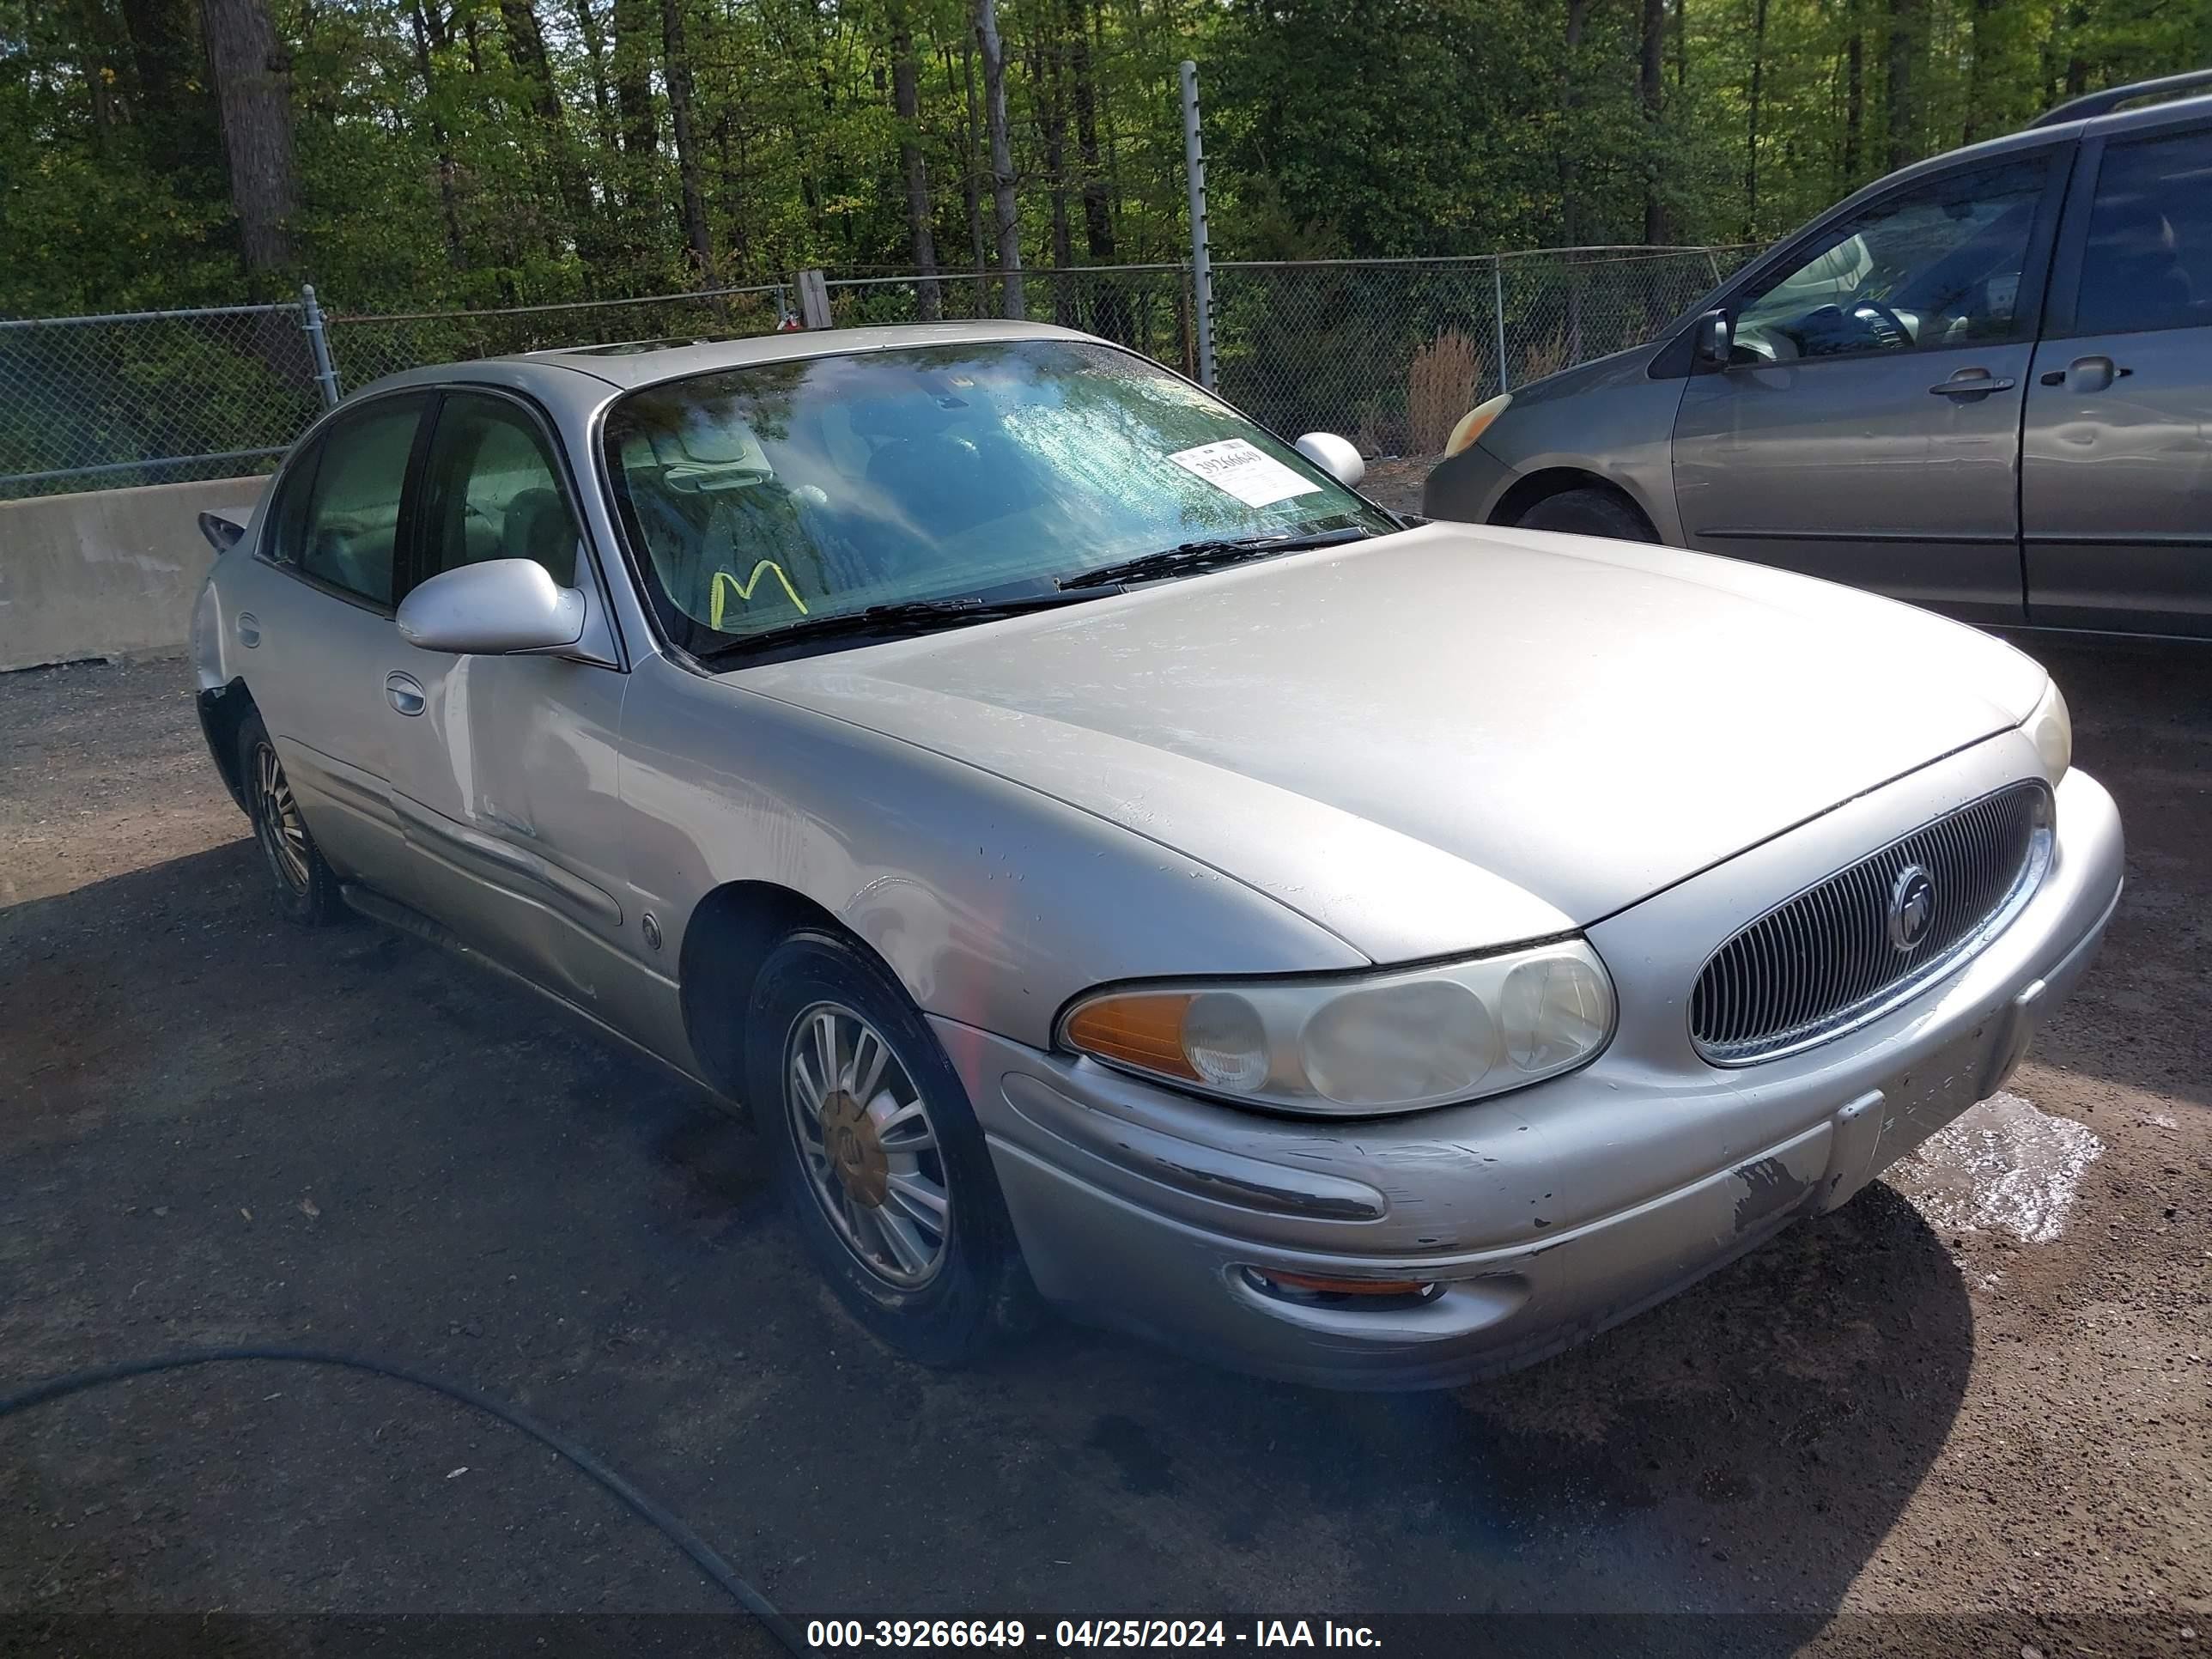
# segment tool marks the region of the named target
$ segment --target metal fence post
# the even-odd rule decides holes
[[[1180,66],[1182,118],[1191,223],[1194,322],[1198,349],[1200,383],[1210,391],[1216,387],[1210,258],[1204,170],[1197,89],[1197,65],[1187,59]]]
[[[1502,279],[1502,256],[1492,256],[1495,339],[1499,392],[1510,390],[1506,359],[1506,330]]]
[[[309,342],[314,372],[325,409],[335,408],[340,398],[339,386],[325,332],[325,319],[312,285],[301,286],[302,325]]]

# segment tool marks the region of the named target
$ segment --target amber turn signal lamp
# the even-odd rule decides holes
[[[1081,1007],[1066,1021],[1064,1039],[1073,1047],[1103,1059],[1117,1061],[1156,1073],[1198,1082],[1200,1075],[1184,1051],[1182,1036],[1183,1018],[1195,998],[1187,993],[1135,994],[1103,998]]]

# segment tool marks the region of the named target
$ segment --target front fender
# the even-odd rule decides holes
[[[922,1010],[1038,1047],[1048,1046],[1054,1014],[1068,999],[1103,981],[1158,975],[1256,974],[1358,968],[1368,960],[1334,934],[1218,870],[1039,792],[893,737],[699,676],[657,656],[640,662],[625,707],[621,786],[629,876],[640,907],[664,917],[677,939],[705,896],[730,881],[764,882],[799,894],[836,917],[880,955]]]
[[[1466,464],[1472,473],[1496,467],[1516,479],[1560,468],[1586,473],[1623,490],[1644,511],[1663,543],[1683,545],[1683,529],[1674,493],[1671,459],[1672,430],[1686,381],[1649,377],[1650,347],[1586,364],[1514,392],[1514,401],[1468,451],[1436,469],[1440,483],[1469,456],[1481,451],[1484,459]],[[1493,510],[1505,487],[1501,483],[1486,504]]]

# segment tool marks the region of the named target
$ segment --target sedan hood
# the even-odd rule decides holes
[[[1353,545],[1292,555],[1027,617],[735,671],[732,684],[880,731],[1043,792],[1235,877],[1317,921],[1377,962],[1462,951],[1585,926],[1867,790],[2026,719],[2045,683],[2041,669],[2009,647],[1923,612],[1806,578],[1678,550],[1521,531],[1437,525]]]

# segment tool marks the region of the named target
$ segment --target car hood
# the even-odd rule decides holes
[[[1377,962],[1465,951],[1585,926],[1876,786],[2026,719],[2045,684],[2042,670],[2012,647],[1926,613],[1820,581],[1680,550],[1522,531],[1436,525],[1352,545],[1291,555],[1030,617],[734,671],[736,684],[915,744],[1041,791],[1231,875],[1310,917]]]

